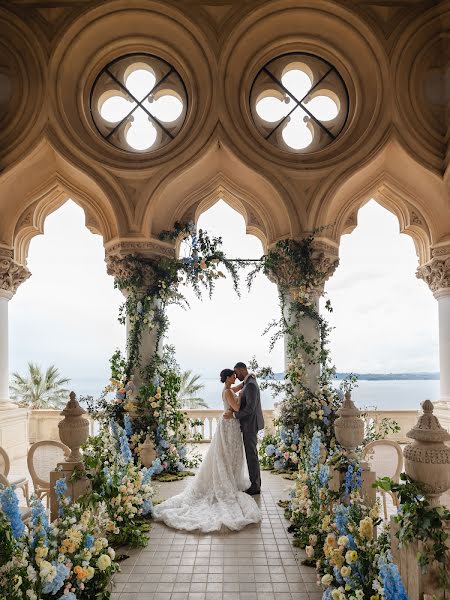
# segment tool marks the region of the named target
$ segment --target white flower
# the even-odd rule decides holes
[[[326,574],[322,576],[321,583],[325,586],[330,586],[333,580],[333,578],[331,574]]]
[[[29,600],[37,600],[37,596],[35,592],[32,590],[28,589],[26,592],[26,595]]]
[[[308,558],[312,558],[314,555],[314,547],[309,545],[305,547],[305,551]]]
[[[110,556],[106,554],[102,554],[98,559],[97,562],[97,566],[101,572],[107,569],[111,566],[111,560]]]

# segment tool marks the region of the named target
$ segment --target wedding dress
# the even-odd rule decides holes
[[[155,506],[153,510],[153,518],[163,522],[172,528],[190,531],[197,530],[206,533],[219,530],[224,527],[233,530],[239,530],[251,523],[258,523],[261,519],[261,513],[254,499],[243,491],[249,488],[250,484],[239,421],[235,419],[225,419],[221,417],[207,453],[196,476],[191,480],[183,492]],[[224,411],[230,408],[222,392]]]

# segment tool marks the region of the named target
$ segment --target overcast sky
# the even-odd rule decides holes
[[[28,360],[36,361],[44,367],[55,363],[63,374],[77,381],[87,379],[108,380],[108,360],[115,348],[124,345],[124,331],[116,321],[122,294],[113,288],[113,279],[106,274],[101,237],[90,233],[84,226],[84,213],[75,203],[69,202],[46,219],[45,235],[34,238],[31,243],[28,264],[33,276],[21,286],[10,304],[10,370],[23,370]],[[358,227],[351,235],[343,236],[340,249],[340,267],[327,285],[327,292],[335,310],[330,319],[334,327],[331,346],[335,363],[339,371],[378,372],[438,371],[437,304],[427,286],[415,277],[417,260],[412,239],[399,233],[397,218],[371,201],[360,210]],[[224,367],[231,366],[238,360],[249,360],[254,354],[262,364],[270,363],[277,372],[283,369],[282,349],[279,345],[270,356],[267,337],[261,336],[266,323],[279,313],[276,287],[261,275],[249,295],[243,281],[241,300],[234,294],[230,280],[219,281],[212,301],[206,298],[201,303],[187,290],[192,309],[186,312],[176,306],[169,309],[171,324],[168,341],[175,344],[180,365],[213,378]],[[260,242],[252,236],[245,236],[244,219],[223,202],[219,202],[201,217],[199,224],[210,232],[223,235],[225,251],[231,256],[258,257],[263,253]]]

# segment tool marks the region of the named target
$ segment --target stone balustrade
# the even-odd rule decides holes
[[[42,440],[59,440],[58,423],[62,418],[59,410],[44,409],[46,410],[31,410],[29,417],[29,444]],[[366,423],[373,422],[377,425],[386,417],[399,423],[400,429],[399,433],[390,433],[387,439],[401,443],[407,443],[407,433],[416,423],[418,410],[390,410],[386,411],[370,410],[362,412]],[[218,421],[224,410],[218,409],[187,409],[188,419],[200,421],[203,423],[195,428],[190,428],[189,436],[192,440],[195,433],[201,433],[203,442],[210,442]],[[274,411],[266,408],[263,412],[267,431],[273,431]],[[90,434],[93,435],[97,430],[95,421],[88,416],[90,423]]]

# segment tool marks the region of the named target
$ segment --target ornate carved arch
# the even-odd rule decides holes
[[[378,203],[397,216],[401,233],[406,233],[413,238],[420,264],[427,262],[431,256],[431,247],[446,235],[445,228],[449,221],[450,213],[446,197],[446,191],[443,182],[436,176],[417,163],[395,142],[390,142],[378,155],[362,168],[336,184],[325,196],[321,202],[318,197],[315,201],[315,227],[328,226],[328,236],[338,242],[342,234],[349,233],[356,227],[358,210],[370,199],[374,198]]]

